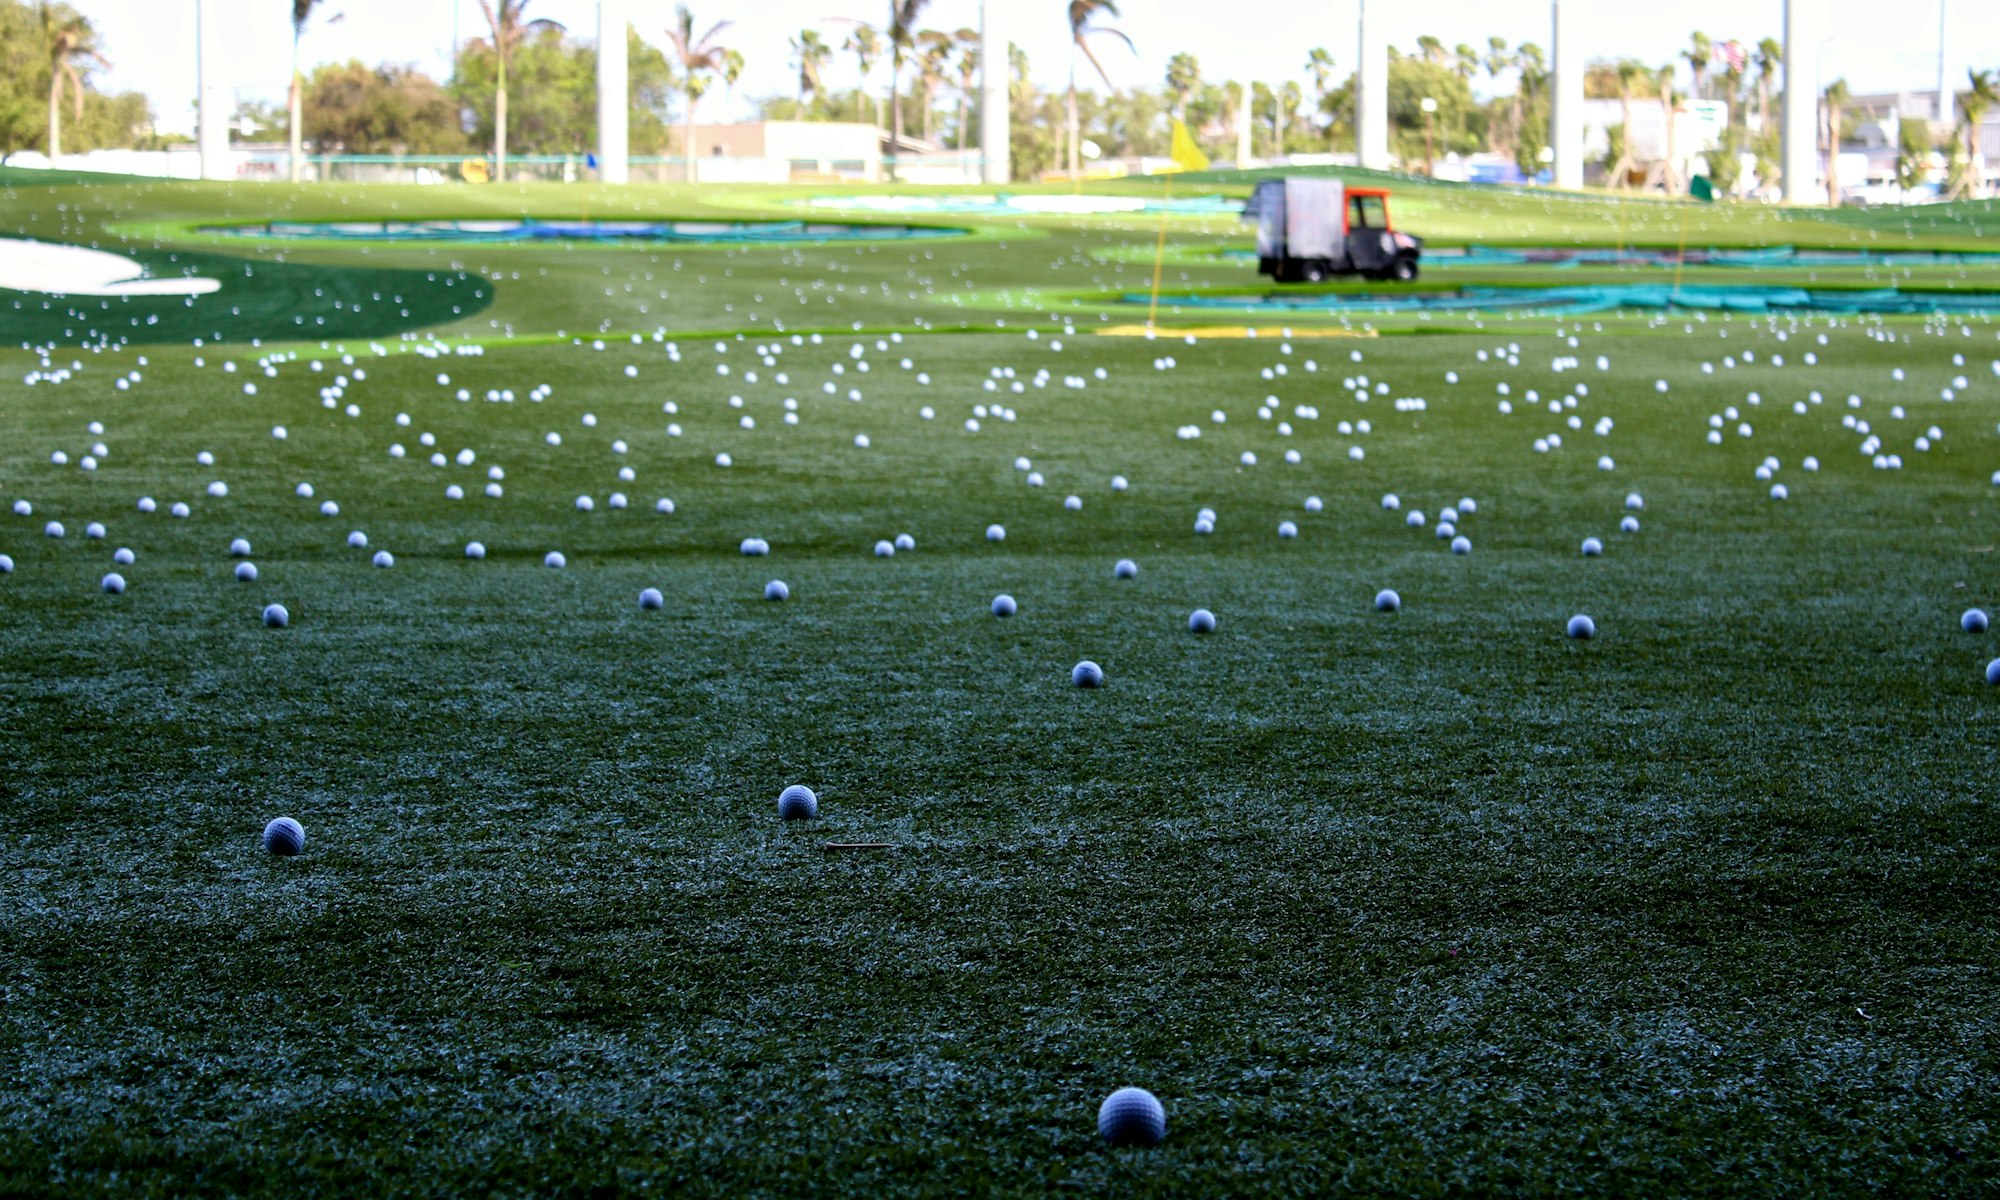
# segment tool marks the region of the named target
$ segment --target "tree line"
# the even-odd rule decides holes
[[[154,130],[154,115],[145,95],[135,92],[109,93],[96,86],[95,74],[108,65],[97,33],[90,21],[69,4],[0,0],[0,162],[21,151],[38,150],[52,155],[107,147],[154,148],[179,139],[163,137]]]

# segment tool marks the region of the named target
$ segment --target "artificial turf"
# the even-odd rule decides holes
[[[1406,336],[1200,340],[1093,337],[1132,314],[1089,297],[1133,288],[1145,221],[1044,219],[944,245],[810,248],[248,248],[245,258],[363,271],[461,269],[492,282],[491,309],[368,340],[189,346],[183,338],[0,356],[0,781],[0,1191],[56,1193],[1033,1194],[1073,1187],[1150,1194],[1977,1194],[1999,1187],[2000,892],[1992,638],[1959,631],[1961,610],[1995,605],[2000,338],[1989,319],[1457,318]],[[71,236],[117,239],[120,226],[270,214],[475,215],[571,202],[560,190],[107,186],[7,192],[0,227]],[[1111,1151],[1096,1140],[1096,1102],[1127,1083],[1163,1098],[1170,1132],[1157,1151]],[[1227,223],[1183,224],[1179,289],[1244,285],[1249,268],[1199,252],[1242,240]],[[1851,227],[1720,208],[1707,244],[1753,244],[1770,225],[1839,245]],[[1403,518],[1470,499],[1467,557]],[[677,216],[727,198],[636,188],[617,203]],[[1571,238],[1611,245],[1610,207],[1562,200]],[[278,814],[305,824],[305,854],[272,859],[256,836]],[[774,800],[793,781],[819,790],[820,821],[781,825]],[[1877,470],[1844,416],[1865,420],[1903,467]],[[116,546],[136,551],[123,596],[98,590]],[[260,294],[233,287],[187,310],[209,319]],[[251,540],[258,581],[231,579],[234,536]],[[1084,657],[1109,674],[1095,693],[1067,685]],[[917,549],[882,560],[869,547],[907,530]],[[1467,225],[1483,194],[1439,189]],[[1926,270],[2000,287],[1999,271]],[[1562,636],[1582,611],[1600,636]]]

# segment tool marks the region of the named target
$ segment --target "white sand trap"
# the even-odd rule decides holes
[[[0,289],[84,296],[187,296],[213,293],[221,287],[219,280],[203,277],[149,278],[139,262],[113,253],[73,245],[0,238]]]

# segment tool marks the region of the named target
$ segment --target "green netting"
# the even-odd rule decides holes
[[[740,244],[915,239],[964,236],[965,230],[943,227],[786,221],[751,222],[649,221],[555,221],[517,220],[283,222],[201,227],[200,232],[242,237],[344,241],[444,241],[493,243],[549,240],[615,242],[733,243]]]
[[[1391,294],[1335,293],[1276,294],[1255,296],[1186,295],[1161,298],[1161,303],[1184,309],[1250,312],[1389,313],[1513,310],[1570,313],[1602,312],[1621,309],[1910,314],[2000,312],[2000,293],[1908,291],[1889,289],[1847,291],[1745,286],[1701,286],[1604,285],[1566,288],[1508,288],[1474,287],[1445,292],[1416,292]],[[1145,295],[1126,295],[1127,304],[1147,304]]]

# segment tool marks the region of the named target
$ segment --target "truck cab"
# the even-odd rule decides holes
[[[1259,272],[1279,282],[1316,283],[1337,275],[1359,275],[1374,279],[1408,282],[1418,278],[1422,239],[1394,230],[1389,211],[1389,192],[1383,189],[1346,187],[1340,180],[1327,178],[1287,178],[1258,182],[1242,218],[1257,226]]]

